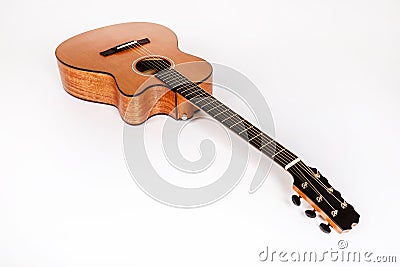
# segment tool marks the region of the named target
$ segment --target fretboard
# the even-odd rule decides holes
[[[284,168],[297,159],[297,156],[291,152],[272,138],[224,104],[201,88],[196,84],[174,69],[167,69],[157,72],[156,77],[163,82],[174,91],[178,93],[202,110],[234,132],[257,149],[273,160],[282,167]]]

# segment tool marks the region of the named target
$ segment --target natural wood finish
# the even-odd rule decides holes
[[[164,56],[172,60],[176,69],[193,81],[198,83],[206,92],[212,93],[212,68],[210,64],[200,58],[182,52],[178,49],[176,35],[166,27],[151,23],[125,23],[106,27],[84,33],[68,39],[57,48],[56,53],[60,73],[63,85],[66,91],[72,95],[81,99],[113,105],[117,107],[122,118],[129,124],[140,124],[150,117],[157,114],[166,114],[176,119],[180,119],[184,113],[189,119],[197,109],[185,99],[166,88],[160,81],[153,76],[139,74],[132,69],[132,63],[143,55],[134,49],[125,51],[106,57],[100,56],[99,52],[119,44],[136,39],[149,38],[151,42],[143,46],[153,54]]]

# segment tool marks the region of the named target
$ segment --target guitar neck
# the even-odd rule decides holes
[[[298,157],[265,133],[217,99],[208,93],[196,84],[174,69],[165,69],[157,73],[156,77],[163,82],[174,91],[179,94],[231,130],[237,134],[242,138],[282,167],[287,169],[298,161]]]

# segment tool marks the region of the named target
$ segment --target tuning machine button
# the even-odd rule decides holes
[[[294,205],[299,206],[300,206],[301,202],[300,199],[301,197],[297,195],[292,195],[292,201]]]
[[[322,232],[327,233],[327,234],[331,232],[330,226],[331,225],[322,223],[319,225],[319,229],[320,228]]]
[[[316,216],[316,211],[314,210],[306,210],[305,213],[307,217],[311,218],[315,218]]]

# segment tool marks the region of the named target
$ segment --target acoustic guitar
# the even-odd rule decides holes
[[[57,47],[56,55],[63,86],[68,93],[80,99],[113,105],[117,107],[124,121],[129,124],[140,124],[155,114],[166,114],[176,119],[187,119],[193,116],[194,112],[200,109],[238,135],[293,176],[293,189],[297,194],[292,195],[292,202],[299,206],[302,198],[314,208],[305,212],[308,217],[314,217],[318,214],[328,223],[320,223],[320,229],[328,234],[332,228],[341,233],[349,230],[359,222],[359,215],[354,209],[328,181],[317,169],[308,166],[297,156],[212,95],[212,66],[201,58],[182,52],[178,48],[176,35],[169,29],[161,25],[150,23],[125,23],[105,27],[89,31],[70,38]],[[197,64],[184,64],[193,62]]]

